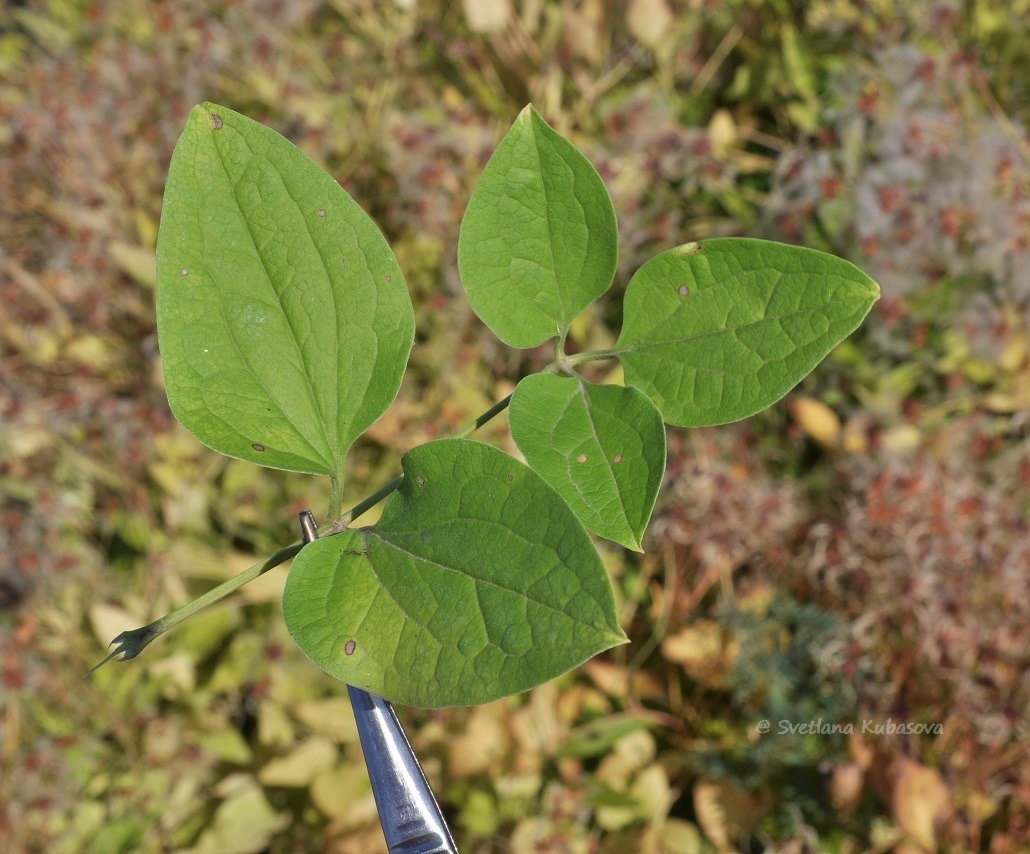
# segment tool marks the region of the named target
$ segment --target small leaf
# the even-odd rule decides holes
[[[527,106],[494,152],[469,203],[461,225],[458,250],[459,273],[473,309],[501,340],[513,347],[530,348],[565,333],[574,317],[611,286],[617,259],[617,225],[610,195],[596,170],[576,148],[552,129],[531,106]]]
[[[595,385],[580,379],[538,374],[523,378],[512,399],[509,416],[512,436],[533,470],[542,476],[569,504],[586,527],[629,548],[641,551],[641,538],[650,518],[665,469],[666,455],[665,431],[661,414],[644,394],[636,389],[611,385]]]
[[[778,401],[823,359],[825,355],[858,326],[880,294],[876,283],[850,263],[822,252],[760,240],[731,238],[688,244],[658,255],[639,269],[626,290],[623,327],[616,351],[626,370],[626,383],[639,387],[655,401],[668,423],[683,426],[705,426],[743,419]]]
[[[275,468],[340,477],[346,452],[353,441],[385,411],[397,393],[413,338],[413,311],[397,261],[375,224],[337,183],[291,143],[272,130],[227,109],[209,103],[194,109],[172,157],[158,241],[158,332],[169,402],[177,418],[201,441],[224,454]]]
[[[300,647],[315,663],[336,677],[398,703],[426,707],[480,704],[531,688],[626,640],[617,622],[611,585],[592,543],[571,510],[536,473],[497,449],[469,440],[449,439],[418,446],[403,457],[404,480],[375,527],[349,531],[312,542],[299,553],[288,576],[283,602],[285,623]]]

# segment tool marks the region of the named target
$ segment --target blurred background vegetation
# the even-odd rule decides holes
[[[1026,0],[561,0],[178,0],[38,0],[0,5],[0,845],[4,851],[372,852],[384,849],[345,693],[295,649],[280,619],[281,568],[152,645],[140,658],[78,681],[116,632],[147,623],[297,536],[296,512],[324,513],[328,489],[312,478],[269,472],[210,453],[172,421],[163,392],[154,325],[154,246],[169,155],[191,105],[211,98],[277,128],[327,168],[375,218],[397,251],[417,306],[418,338],[399,400],[351,453],[350,505],[393,477],[404,450],[463,425],[549,357],[505,348],[472,315],[455,274],[459,219],[486,157],[529,100],[595,162],[614,196],[622,240],[617,284],[572,331],[574,347],[607,346],[618,331],[622,290],[634,269],[658,250],[714,235],[753,235],[801,243],[851,258],[880,281],[884,296],[863,328],[779,406],[742,424],[671,433],[668,475],[642,557],[601,543],[632,642],[529,694],[474,709],[400,711],[465,851],[1025,851],[1030,846],[1028,732],[1030,589],[1030,2]],[[862,734],[862,721],[942,724],[939,735]],[[855,725],[856,733],[781,733],[779,722]],[[502,418],[479,436],[514,452]]]

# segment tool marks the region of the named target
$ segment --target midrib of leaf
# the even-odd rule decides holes
[[[830,306],[846,304],[850,300],[842,299],[826,301],[815,307],[803,309],[781,315],[770,317],[766,315],[753,321],[735,326],[722,328],[684,337],[664,339],[628,347],[615,347],[611,352],[615,355],[634,352],[669,345],[689,342],[727,333],[734,334],[762,323],[769,322],[779,322],[805,314],[814,314]],[[728,373],[728,371],[715,371],[710,368],[711,372]],[[651,328],[647,334],[663,323]],[[666,323],[672,322],[669,318]]]
[[[568,483],[574,488],[586,507],[592,510],[593,508],[573,474],[571,458],[566,454],[566,475]],[[561,422],[573,405],[576,397],[574,393],[569,398],[553,426],[550,433],[551,447],[557,450],[554,438]],[[591,422],[591,429],[596,442],[596,431]],[[599,441],[597,441],[598,451],[604,456]],[[586,415],[588,422],[592,421],[588,410]]]
[[[526,115],[530,126],[530,133],[538,165],[538,173],[541,177],[541,188],[544,198],[544,214],[549,238],[548,251],[553,284],[561,316],[561,322],[556,334],[560,336],[568,326],[564,297],[556,266],[554,255],[554,234],[551,220],[550,205],[544,173],[543,160],[533,121],[532,115]]]
[[[635,542],[639,543],[636,533],[628,516],[624,499],[615,476],[613,467],[601,445],[593,418],[591,405],[582,379],[578,383],[578,391],[582,398],[593,436],[609,474],[621,508],[623,517],[629,526]]]
[[[337,413],[336,423],[337,437],[337,442],[330,447],[336,451],[335,470],[338,477],[343,478],[343,461],[339,446],[343,438],[341,427],[339,420],[342,414],[340,387],[342,380],[339,369],[340,361],[339,355],[340,349],[339,321],[336,289],[333,287],[332,278],[327,261],[307,222],[303,210],[287,184],[279,175],[283,188],[286,194],[294,205],[311,243],[319,257],[322,263],[331,295],[334,308],[333,315],[333,322],[334,364],[337,376],[335,406]],[[378,352],[378,334],[373,327],[372,332],[376,339]],[[376,299],[378,308],[378,289],[374,289],[376,293]],[[323,434],[325,419],[323,414]]]
[[[308,395],[318,419],[318,426],[322,435],[325,451],[338,458],[331,460],[325,459],[322,453],[318,452],[319,458],[334,472],[340,469],[340,462],[337,455],[333,453],[334,444],[330,442],[325,427],[326,418],[315,393],[302,348],[291,318],[283,305],[281,296],[270,274],[250,223],[241,205],[237,185],[229,173],[217,141],[212,141],[212,145],[218,156],[221,167],[231,190],[236,204],[271,290],[275,295],[300,361]],[[289,415],[276,404],[282,415],[313,450],[317,450]],[[253,375],[253,371],[243,354],[231,331],[231,327],[227,327],[230,331],[230,337],[244,362]],[[250,152],[252,158],[258,158],[262,156],[255,153],[248,140],[242,134],[237,134]],[[278,169],[273,169],[288,196],[293,200]],[[255,376],[256,380],[274,402],[274,397],[269,389]]]

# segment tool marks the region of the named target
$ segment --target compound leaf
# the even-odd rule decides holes
[[[392,251],[373,222],[336,181],[287,140],[269,128],[218,105],[204,104],[193,109],[171,161],[158,244],[158,331],[168,397],[175,416],[201,441],[224,454],[277,468],[341,477],[346,450],[387,408],[397,393],[413,340],[414,317],[405,282]]]
[[[537,374],[522,379],[510,403],[509,421],[512,435],[530,466],[566,500],[586,527],[631,549],[641,550],[641,538],[651,515],[664,472],[666,459],[665,431],[661,414],[647,396],[635,388],[591,384],[581,379]]]
[[[658,255],[638,269],[627,288],[624,305],[624,325],[615,350],[625,368],[626,382],[642,389],[655,401],[668,423],[683,426],[704,426],[739,420],[760,411],[785,395],[861,322],[879,295],[878,285],[851,263],[818,251],[761,240],[727,238],[689,244]]]
[[[617,227],[613,205],[605,185],[592,165],[574,146],[553,130],[531,106],[527,106],[494,152],[469,203],[461,225],[458,249],[459,273],[473,309],[501,340],[513,347],[528,348],[565,333],[574,317],[611,286],[617,261]]]
[[[337,678],[399,703],[425,707],[478,704],[529,689],[572,668],[598,652],[625,641],[616,616],[611,585],[592,543],[569,507],[533,470],[493,447],[463,439],[447,439],[418,446],[403,457],[404,482],[385,507],[381,520],[372,528],[348,531],[309,543],[295,559],[287,580],[283,603],[286,624],[299,646],[315,663]]]

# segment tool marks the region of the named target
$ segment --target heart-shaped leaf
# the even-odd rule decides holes
[[[473,309],[501,340],[513,347],[528,348],[565,333],[574,317],[611,286],[617,260],[617,226],[612,202],[604,184],[594,167],[575,147],[553,130],[531,106],[526,107],[492,155],[470,200],[459,231],[458,260],[460,276]]]
[[[311,542],[296,558],[288,576],[283,603],[285,622],[298,645],[315,663],[336,677],[398,703],[426,707],[479,704],[529,689],[572,668],[598,652],[625,641],[616,616],[611,585],[592,543],[568,505],[531,469],[493,447],[463,439],[447,439],[418,446],[403,457],[404,480],[374,527],[346,532]]]
[[[630,281],[625,295],[623,328],[615,350],[625,369],[627,382],[642,389],[655,401],[668,423],[684,426],[702,426],[736,421],[758,412],[781,398],[818,364],[827,353],[857,327],[880,294],[876,283],[849,262],[814,250],[759,240],[726,238],[690,244],[660,254],[641,267]]]
[[[665,469],[666,455],[665,429],[660,412],[644,394],[635,388],[591,384],[582,379],[536,374],[522,379],[510,403],[509,420],[512,435],[530,465],[567,501],[583,524],[598,534],[640,551],[642,536],[651,514]]]
[[[158,243],[158,331],[168,396],[174,414],[200,441],[225,454],[275,468],[341,477],[345,453],[354,440],[384,412],[397,393],[413,340],[414,316],[404,280],[390,247],[372,221],[336,182],[290,142],[272,130],[221,106],[206,104],[195,108],[177,145],[170,168]]]

